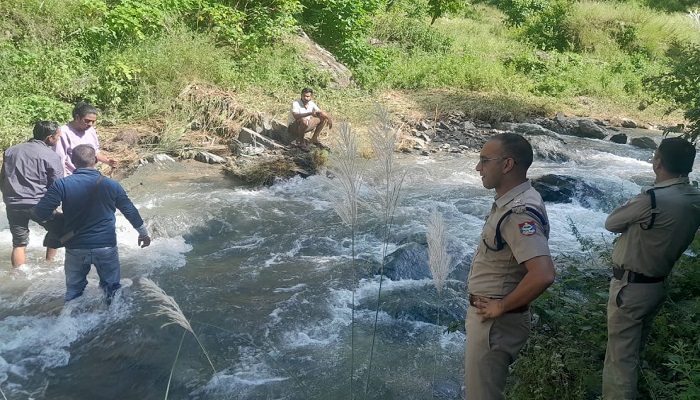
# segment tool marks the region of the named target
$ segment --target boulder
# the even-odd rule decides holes
[[[463,324],[466,316],[466,299],[463,294],[466,290],[465,283],[451,282],[443,290],[442,297],[438,294],[434,285],[413,286],[408,288],[400,288],[382,293],[381,310],[393,318],[400,320],[417,321],[444,326]],[[376,309],[376,298],[366,298],[359,302],[358,307],[372,310]]]
[[[655,141],[652,138],[648,137],[635,137],[630,140],[630,144],[637,147],[645,149],[656,149],[657,145]]]
[[[626,144],[627,142],[627,135],[623,133],[617,133],[619,134],[612,135],[609,139],[611,142],[619,144]]]
[[[569,132],[574,135],[579,137],[599,139],[604,139],[607,135],[606,129],[598,125],[593,121],[586,119],[579,119],[578,122],[578,128]]]
[[[532,185],[540,194],[544,201],[556,203],[570,203],[574,200],[579,201],[585,208],[596,208],[601,206],[600,201],[605,198],[604,193],[599,189],[574,177],[552,174],[548,174],[532,180]]]
[[[621,121],[621,126],[627,128],[637,128],[638,126],[638,124],[634,120],[627,118],[622,118]]]
[[[202,151],[195,154],[194,157],[195,160],[201,162],[211,164],[223,164],[227,161],[222,157],[209,152]]]

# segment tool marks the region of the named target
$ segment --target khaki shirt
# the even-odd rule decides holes
[[[627,203],[614,210],[606,219],[605,228],[612,232],[621,234],[614,247],[612,258],[614,266],[653,277],[664,277],[669,275],[673,266],[693,239],[700,224],[700,189],[690,185],[687,176],[668,180],[655,184],[653,188],[656,196],[656,219],[652,230],[643,230],[640,225],[648,226],[651,219],[651,199],[646,190],[630,199]]]
[[[530,181],[526,181],[495,200],[490,214],[486,220],[469,275],[468,285],[469,293],[494,298],[503,298],[513,291],[524,277],[527,272],[523,262],[538,256],[551,256],[548,245],[549,223],[544,204],[540,195],[531,185]],[[501,235],[506,244],[502,250],[494,251],[487,248],[484,241],[492,248],[496,248],[495,236],[498,222],[503,215],[511,209],[515,209],[501,224]],[[525,205],[537,210],[546,219],[547,227],[543,226],[539,218],[528,212],[522,212]]]

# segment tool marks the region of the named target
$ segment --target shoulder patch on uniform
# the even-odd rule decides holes
[[[534,221],[528,221],[518,224],[520,232],[523,235],[530,236],[535,234],[536,232],[536,226]]]

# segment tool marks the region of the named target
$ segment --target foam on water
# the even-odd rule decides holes
[[[117,213],[117,230],[124,281],[152,275],[160,282],[172,280],[168,292],[181,303],[185,314],[232,329],[232,334],[202,335],[218,372],[207,370],[207,363],[193,362],[176,370],[174,378],[181,397],[208,399],[305,398],[289,378],[300,374],[326,385],[319,390],[333,389],[343,380],[352,319],[351,247],[350,232],[333,211],[324,174],[304,179],[298,177],[258,190],[231,188],[229,182],[168,181],[167,187],[138,187],[142,194],[135,199],[154,238],[150,248],[138,248],[136,232],[121,214]],[[44,399],[50,371],[69,380],[77,349],[90,353],[94,338],[109,340],[109,329],[116,321],[134,322],[133,340],[161,340],[144,335],[144,311],[127,295],[117,297],[111,308],[101,306],[102,294],[97,287],[97,277],[91,273],[87,290],[82,299],[63,306],[64,278],[62,269],[63,249],[54,264],[43,264],[42,228],[33,227],[27,268],[0,270],[0,384],[15,397]],[[409,171],[403,189],[405,195],[395,214],[388,246],[380,219],[362,210],[355,236],[355,255],[366,269],[355,290],[355,338],[367,346],[372,334],[380,278],[371,275],[385,257],[403,245],[402,240],[416,241],[424,235],[427,218],[434,207],[442,213],[450,239],[464,260],[472,254],[493,199],[493,191],[485,189],[475,168],[478,154],[401,158],[404,165],[419,164],[423,169]],[[603,243],[613,238],[603,227],[609,203],[629,198],[654,178],[648,160],[651,152],[620,146],[610,152],[552,144],[543,139],[539,146],[553,156],[562,152],[570,158],[564,163],[536,159],[530,175],[534,177],[551,173],[575,177],[601,190],[606,198],[590,210],[578,203],[546,204],[552,227],[550,245],[553,255],[581,255],[580,246],[568,223],[573,222],[581,236]],[[460,379],[465,336],[459,332],[444,334],[441,326],[390,315],[381,308],[378,317],[379,352],[375,360],[386,363],[377,375],[388,385],[413,380],[411,376],[425,372],[420,365],[438,349],[440,361]],[[400,299],[403,293],[428,293],[432,280],[384,280],[381,293]],[[3,207],[0,207],[0,248],[10,249],[12,245]],[[169,371],[173,358],[169,358],[153,369]],[[402,376],[400,368],[416,368]],[[366,186],[363,195],[372,193]]]

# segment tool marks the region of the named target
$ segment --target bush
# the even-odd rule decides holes
[[[676,43],[669,51],[669,64],[667,72],[645,79],[647,88],[661,98],[673,100],[677,106],[685,109],[685,117],[690,122],[687,134],[694,142],[700,135],[700,45]]]
[[[544,3],[542,8],[537,12],[533,12],[525,17],[523,22],[516,24],[519,33],[524,40],[543,50],[557,50],[562,51],[572,49],[572,42],[566,21],[571,12],[571,4],[565,0]]]
[[[375,57],[377,53],[372,49],[367,40],[367,36],[372,26],[372,20],[374,13],[378,11],[382,4],[381,0],[301,0],[304,8],[301,14],[302,24],[307,31],[316,41],[336,54],[341,61],[351,66],[356,66]]]
[[[381,15],[375,19],[373,27],[372,35],[382,41],[394,43],[406,50],[421,50],[426,52],[447,53],[451,48],[454,40],[449,36],[443,34],[430,26],[419,20],[409,18],[398,14],[393,13]]]

